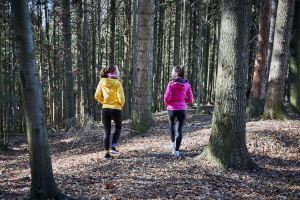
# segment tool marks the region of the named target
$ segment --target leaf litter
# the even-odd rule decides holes
[[[197,161],[193,159],[202,152],[209,140],[212,116],[211,114],[196,114],[194,110],[188,110],[187,120],[183,130],[184,134],[179,158],[175,158],[172,153],[171,143],[169,133],[166,112],[153,113],[154,126],[145,133],[134,137],[130,137],[130,120],[125,120],[122,127],[126,130],[122,132],[118,143],[119,155],[113,155],[114,159],[108,161],[104,160],[103,141],[103,128],[101,124],[96,124],[94,128],[76,135],[76,131],[62,132],[49,137],[51,156],[54,176],[57,185],[65,195],[78,199],[193,199],[300,199],[300,124],[299,117],[293,116],[294,120],[288,121],[279,121],[273,120],[261,121],[257,118],[248,118],[246,126],[246,142],[249,153],[255,162],[262,168],[263,172],[232,170],[225,170],[211,164],[206,160]],[[25,199],[30,187],[30,171],[28,149],[26,136],[12,136],[10,150],[0,155],[0,199]],[[207,106],[205,110],[212,111],[213,107]]]

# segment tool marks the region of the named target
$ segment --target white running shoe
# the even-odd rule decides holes
[[[179,157],[179,151],[174,150],[173,153],[176,157]]]

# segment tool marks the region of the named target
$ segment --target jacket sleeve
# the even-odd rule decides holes
[[[172,91],[171,84],[169,83],[166,90],[164,97],[164,101],[166,105],[168,105],[170,100],[171,100],[172,95]]]
[[[186,105],[187,103],[191,103],[193,99],[193,94],[191,88],[191,86],[190,86],[187,92],[187,98],[185,100]]]
[[[95,99],[101,103],[102,105],[104,100],[101,95],[102,93],[102,87],[101,82],[99,82],[95,93]]]
[[[123,88],[121,83],[119,83],[118,86],[117,90],[117,94],[118,100],[121,106],[123,107],[123,106],[125,102],[125,100]]]

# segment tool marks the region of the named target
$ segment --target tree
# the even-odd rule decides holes
[[[139,132],[143,132],[149,129],[152,124],[152,118],[151,107],[152,99],[151,95],[153,60],[153,40],[154,6],[154,0],[145,1],[143,0],[138,0],[138,15],[137,38],[137,47],[136,63],[134,75],[134,80],[135,84],[134,88],[132,118],[132,129]]]
[[[294,14],[293,24],[290,48],[290,67],[289,71],[290,81],[290,101],[291,111],[297,114],[300,114],[300,90],[299,92],[300,84],[300,12],[299,14],[300,6],[300,2],[296,1],[295,3]]]
[[[217,80],[214,112],[212,122],[211,135],[208,144],[202,153],[196,159],[208,159],[212,164],[216,164],[222,168],[245,169],[252,169],[259,170],[259,168],[252,160],[247,150],[245,139],[245,127],[246,117],[245,113],[246,103],[246,82],[248,63],[248,52],[249,48],[248,41],[250,25],[251,4],[251,0],[244,0],[240,1],[236,0],[222,0],[221,29],[219,49],[218,75]]]
[[[197,113],[200,113],[200,103],[201,99],[200,92],[201,87],[200,82],[201,65],[201,61],[202,45],[202,1],[199,1],[198,5],[199,7],[199,23],[198,30],[198,54],[197,71]]]
[[[74,88],[74,82],[72,72],[72,64],[71,43],[71,23],[70,4],[70,0],[63,0],[63,26],[64,46],[64,50],[65,72],[65,83],[66,105],[68,106],[65,106],[66,112],[66,119],[71,119],[71,121],[70,122],[66,124],[66,130],[67,130],[72,126],[76,125],[76,120],[74,120],[75,116],[75,104],[74,91],[73,86]]]
[[[266,101],[264,109],[263,118],[264,120],[269,119],[278,119],[282,120],[289,119],[289,116],[284,107],[283,102],[284,89],[287,69],[288,61],[289,49],[291,30],[292,26],[292,22],[295,0],[279,0],[278,4],[277,17],[275,29],[274,42],[272,58],[269,78],[268,83],[268,87]]]
[[[174,48],[174,66],[178,66],[180,62],[179,56],[180,52],[180,26],[181,10],[181,0],[177,0],[176,3],[176,8],[175,25],[175,31]]]
[[[46,126],[46,118],[44,112],[44,106],[41,86],[38,74],[34,47],[28,8],[28,4],[26,0],[12,0],[12,4],[15,10],[15,19],[16,27],[15,25],[16,40],[18,47],[18,57],[20,65],[20,70],[21,90],[24,109],[26,119],[28,143],[30,159],[31,175],[32,183],[31,181],[30,199],[64,199],[63,195],[61,194],[56,185],[54,180],[51,162]]]
[[[271,15],[271,0],[265,0],[263,3],[263,7],[262,12],[259,23],[259,29],[257,45],[257,51],[255,61],[251,92],[250,97],[250,101],[247,108],[247,114],[251,117],[255,117],[263,113],[263,106],[264,106],[262,101],[265,97],[266,83],[267,58],[267,53],[269,34],[269,27]]]
[[[115,27],[116,11],[116,0],[111,0],[110,3],[111,4],[110,7],[110,13],[111,17],[110,22],[110,30],[111,34],[110,41],[110,56],[109,60],[110,64],[114,64],[115,62],[115,55],[114,57],[115,51],[115,47],[114,49],[115,41]]]
[[[275,28],[277,12],[278,4],[278,0],[272,0],[271,5],[271,15],[270,24],[269,37],[268,42],[267,59],[267,66],[266,83],[266,90],[267,88],[268,81],[270,68],[271,62],[273,49],[274,37]]]
[[[124,87],[125,103],[123,109],[123,118],[125,119],[129,119],[130,117],[129,102],[130,104],[129,95],[129,63],[130,41],[130,31],[131,11],[131,0],[124,0],[124,20],[125,25],[124,36],[124,65],[125,63],[124,70],[124,75],[125,73],[124,80]]]

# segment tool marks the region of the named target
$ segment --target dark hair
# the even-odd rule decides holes
[[[108,76],[107,75],[108,73],[112,73],[116,71],[116,65],[114,64],[110,64],[108,65],[107,66],[107,67],[102,69],[100,73],[100,77],[103,78],[107,78]]]
[[[183,66],[176,66],[172,69],[174,69],[175,73],[178,73],[178,76],[182,78],[184,78],[184,73],[185,67]]]

